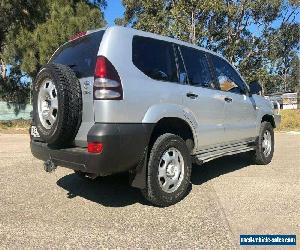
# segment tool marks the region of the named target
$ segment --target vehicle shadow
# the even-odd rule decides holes
[[[139,190],[130,186],[129,183],[129,175],[126,173],[118,174],[110,176],[103,177],[99,177],[93,180],[89,179],[83,179],[79,177],[74,173],[65,176],[61,178],[57,181],[57,185],[68,191],[68,198],[73,198],[79,196],[91,201],[95,202],[104,206],[113,207],[121,207],[137,203],[147,204],[141,195]]]
[[[146,205],[150,205],[142,196],[139,190],[130,186],[127,181],[129,177],[127,173],[104,177],[100,177],[94,180],[80,178],[75,173],[64,176],[57,181],[58,186],[68,191],[68,198],[73,198],[78,196],[105,206],[112,207],[121,207],[139,203]],[[217,177],[243,168],[251,164],[250,160],[244,155],[237,155],[235,156],[229,156],[218,159],[202,165],[201,166],[195,165],[193,167],[191,181],[193,185],[199,185]]]
[[[213,160],[200,166],[198,165],[194,165],[192,171],[191,181],[193,185],[200,185],[210,180],[220,176],[243,168],[248,166],[252,164],[251,162],[251,158],[245,153],[241,153],[243,154],[239,154],[231,156],[227,156]]]

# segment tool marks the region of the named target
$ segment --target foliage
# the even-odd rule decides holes
[[[25,83],[21,80],[24,76],[21,71],[19,65],[15,65],[10,68],[10,73],[5,80],[1,77],[0,78],[0,96],[2,100],[9,102],[21,103],[25,103],[28,102],[30,93],[29,84],[30,83],[25,82]]]
[[[68,40],[70,36],[81,31],[91,29],[102,27],[105,23],[103,19],[103,13],[101,13],[99,8],[83,1],[77,1],[55,0],[48,3],[49,7],[46,20],[44,22],[37,24],[33,30],[23,27],[19,28],[19,33],[17,37],[12,36],[8,36],[7,48],[8,60],[19,60],[20,64],[21,70],[28,73],[31,76],[35,76],[41,65],[45,64],[50,57],[59,46]],[[97,1],[97,7],[102,2]]]
[[[122,0],[125,7],[124,19],[115,20],[119,24],[132,26],[139,29],[173,37],[199,45],[223,54],[229,61],[238,66],[242,74],[247,81],[260,80],[265,87],[265,91],[274,91],[280,85],[287,86],[291,69],[291,61],[295,51],[299,51],[299,17],[300,1],[272,0],[259,0],[255,1],[243,0],[212,0],[208,1],[190,0]],[[289,88],[284,89],[294,91],[295,81]],[[257,30],[253,31],[255,26]]]
[[[294,89],[292,90],[300,92],[300,59],[295,52],[290,63],[291,67],[290,74],[290,78],[289,82],[295,85],[291,86],[290,85],[290,89]]]
[[[262,83],[265,93],[300,90],[299,84],[300,14],[300,4],[299,0],[187,0],[122,0],[125,10],[124,17],[114,21],[118,24],[173,37],[202,46],[222,54],[230,61],[237,66],[247,82],[258,80]],[[21,94],[23,87],[28,89],[26,82],[33,78],[41,66],[45,64],[56,48],[68,40],[70,36],[80,31],[101,27],[106,24],[103,15],[103,11],[107,4],[107,0],[0,0],[0,90],[3,96],[4,91],[10,91],[12,98],[19,90]],[[27,98],[27,94],[21,95]]]
[[[68,40],[68,38],[78,32],[101,27],[105,25],[103,14],[103,10],[106,5],[106,0],[29,0],[25,1],[21,0],[1,0],[0,5],[0,72],[1,70],[0,82],[3,96],[4,91],[15,91],[17,85],[20,89],[22,84],[25,89],[26,85],[24,79],[28,81],[34,77],[42,65],[46,63],[55,50],[61,45]],[[12,71],[8,76],[7,65],[14,65],[13,68],[20,71]],[[6,92],[13,97],[15,92]],[[26,72],[27,77],[23,77]],[[24,81],[19,81],[22,77]]]

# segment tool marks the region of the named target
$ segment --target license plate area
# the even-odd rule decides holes
[[[37,130],[36,126],[31,126],[31,136],[33,136],[35,138],[40,138],[40,136]]]

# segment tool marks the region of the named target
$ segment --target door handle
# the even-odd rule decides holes
[[[192,99],[195,99],[199,96],[197,94],[191,93],[187,93],[186,96]]]
[[[232,102],[232,98],[228,97],[225,97],[224,100],[229,103]]]

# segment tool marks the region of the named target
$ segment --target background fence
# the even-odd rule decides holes
[[[0,101],[0,121],[3,120],[1,121],[20,119],[27,119],[25,120],[31,119],[30,114],[30,113],[32,110],[32,105],[30,104],[9,103],[7,103],[9,102]]]

